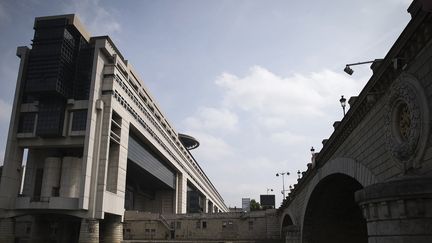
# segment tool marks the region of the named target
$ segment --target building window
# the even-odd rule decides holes
[[[222,228],[226,228],[227,224],[226,220],[225,222],[224,220],[222,223]]]
[[[32,133],[34,132],[36,113],[22,113],[20,119],[18,131],[20,133]]]
[[[200,221],[197,221],[196,223],[196,227],[198,230],[201,226],[201,225]]]
[[[207,223],[208,222],[204,221],[202,223],[202,228],[205,229],[207,228]]]
[[[73,111],[72,127],[71,128],[72,131],[83,131],[86,129],[87,111],[88,110],[75,110],[77,111]]]
[[[33,197],[32,201],[40,201],[41,192],[42,184],[43,174],[43,170],[42,168],[38,168],[36,171],[35,182],[34,188]]]
[[[52,190],[52,196],[55,197],[59,197],[59,189],[61,188],[57,187],[53,187]]]
[[[181,229],[181,223],[182,222],[178,221],[176,223],[176,229]]]

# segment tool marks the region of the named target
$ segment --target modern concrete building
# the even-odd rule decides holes
[[[74,14],[36,18],[34,26],[35,32],[32,49],[25,46],[17,48],[17,55],[21,60],[14,99],[0,188],[0,242],[13,242],[18,239],[40,242],[119,242],[123,238],[122,222],[125,209],[168,214],[227,212],[227,208],[222,198],[188,150],[198,146],[197,141],[190,136],[178,134],[169,123],[135,71],[108,36],[91,37]],[[27,154],[25,174],[23,168],[23,154]]]

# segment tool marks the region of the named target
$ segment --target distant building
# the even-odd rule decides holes
[[[250,200],[251,202],[250,198],[242,198],[242,210],[245,212],[249,212],[250,210]]]
[[[275,195],[260,195],[260,204],[263,209],[270,209],[275,208]]]

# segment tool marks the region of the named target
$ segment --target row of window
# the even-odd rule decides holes
[[[24,113],[21,113],[21,114],[18,127],[18,132],[21,133],[33,133],[35,129],[35,125],[37,118],[37,113],[35,112],[28,112]],[[76,110],[72,112],[72,117],[71,131],[85,131],[86,127],[87,114],[87,110]],[[49,124],[45,125],[48,126]]]
[[[200,221],[196,221],[196,229],[206,229],[207,227],[207,221],[202,221],[198,220]],[[228,229],[232,228],[234,224],[233,221],[222,221],[222,228],[225,229],[225,228]],[[250,221],[249,220],[248,225],[249,230],[253,230],[254,221]],[[177,221],[176,224],[176,229],[181,229],[181,221]],[[174,222],[171,225],[173,228]]]

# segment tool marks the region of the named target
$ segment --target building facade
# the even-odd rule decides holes
[[[178,134],[169,123],[135,71],[122,55],[108,36],[91,37],[74,14],[36,18],[34,26],[35,32],[32,48],[18,46],[17,55],[21,59],[11,117],[3,169],[0,185],[0,242],[12,242],[16,240],[29,240],[33,242],[99,242],[119,242],[123,237],[122,222],[125,210],[133,210],[169,214],[227,212],[227,208],[221,196],[188,150],[197,146],[197,142],[190,136]]]
[[[157,241],[168,240],[174,242],[198,242],[202,243],[219,242],[256,243],[281,243],[279,227],[279,215],[277,215],[275,209],[274,209],[247,212],[241,211],[234,212],[211,214],[172,214],[163,215],[141,212],[129,211],[125,213],[125,222],[124,227],[125,233],[124,238],[125,242],[132,242],[142,240],[152,240]]]

